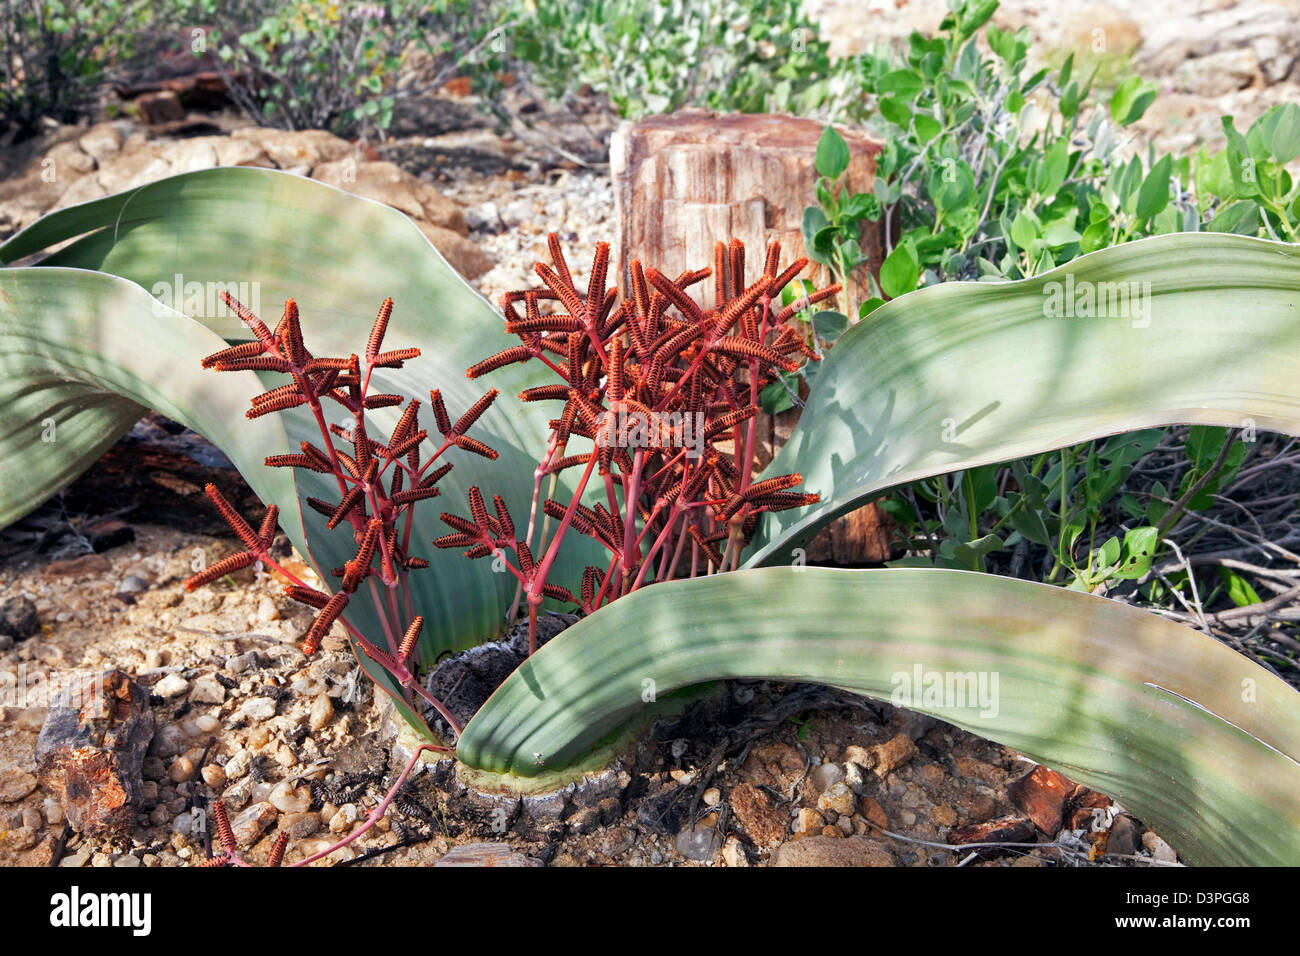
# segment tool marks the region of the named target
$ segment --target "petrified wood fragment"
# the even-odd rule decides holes
[[[89,678],[61,696],[51,707],[38,738],[35,756],[42,785],[59,799],[69,824],[77,831],[91,835],[126,831],[132,826],[142,800],[142,764],[156,725],[147,693],[118,669]]]

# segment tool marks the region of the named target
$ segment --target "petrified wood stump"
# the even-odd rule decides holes
[[[713,242],[740,238],[747,246],[749,261],[762,263],[762,250],[773,240],[781,242],[783,264],[805,254],[801,233],[803,209],[816,202],[814,157],[823,126],[815,120],[768,114],[723,115],[701,110],[685,110],[621,125],[612,138],[610,159],[616,202],[614,260],[625,289],[628,262],[635,257],[669,275],[713,264]],[[889,556],[890,530],[884,513],[872,505],[836,520],[807,545],[807,560],[845,564],[879,563]],[[875,158],[883,147],[854,129],[840,129],[851,151],[847,185],[852,192],[871,191],[874,182]],[[765,463],[786,439],[798,415],[794,411],[760,418],[759,429],[766,447],[759,450],[759,461]],[[865,270],[859,270],[839,299],[839,309],[852,316],[867,294]],[[862,246],[872,272],[883,261],[881,236],[864,222]],[[803,274],[822,286],[831,281],[828,271],[819,266]],[[705,282],[696,287],[706,306],[712,305],[712,284]]]

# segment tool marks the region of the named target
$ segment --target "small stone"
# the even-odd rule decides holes
[[[1135,854],[1139,843],[1137,822],[1127,814],[1120,814],[1115,819],[1111,827],[1107,844],[1107,852],[1118,855],[1127,856]]]
[[[42,573],[47,578],[82,576],[112,573],[112,564],[108,559],[98,554],[86,554],[77,557],[58,560],[54,561],[47,565]]]
[[[889,830],[889,822],[886,814],[879,802],[869,796],[861,799],[861,812],[866,821],[872,825],[882,830]]]
[[[466,866],[485,867],[535,867],[543,865],[540,861],[516,851],[507,844],[482,842],[463,844],[454,848],[434,863],[436,867]]]
[[[312,731],[319,731],[329,723],[333,716],[333,707],[330,699],[326,694],[322,693],[316,696],[312,703],[309,716],[309,726]]]
[[[143,578],[137,575],[128,575],[118,587],[118,593],[119,597],[132,596],[142,593],[148,589],[148,582]]]
[[[777,845],[784,839],[787,827],[786,818],[783,813],[775,808],[770,794],[747,782],[733,788],[729,797],[729,804],[736,819],[746,834],[759,846],[768,847]]]
[[[204,714],[195,719],[195,725],[199,732],[204,733],[212,733],[219,729],[221,725],[219,720],[210,714]]]
[[[910,736],[900,733],[886,742],[872,747],[871,751],[875,758],[872,768],[877,776],[883,778],[896,769],[908,763],[917,754],[917,747]]]
[[[241,749],[231,756],[224,766],[224,772],[226,777],[231,780],[236,780],[244,776],[251,766],[254,755],[247,749]]]
[[[863,774],[863,768],[858,764],[853,762],[845,763],[845,774],[844,781],[856,795],[862,796],[865,792],[867,788],[866,779]]]
[[[253,720],[268,720],[276,715],[276,701],[268,697],[253,697],[245,701],[241,708],[241,712],[246,719]]]
[[[811,770],[810,776],[813,786],[820,792],[825,791],[845,778],[845,771],[843,767],[833,762],[825,762]]]
[[[744,846],[740,839],[734,835],[727,838],[722,850],[723,863],[729,868],[746,867],[750,865]]]
[[[712,860],[718,853],[722,845],[722,838],[715,827],[701,824],[685,829],[678,833],[675,842],[677,852],[688,859],[699,861]]]
[[[0,771],[0,803],[9,803],[22,799],[34,791],[37,786],[37,778],[30,773],[16,769],[11,769]]]
[[[1142,836],[1142,843],[1156,861],[1167,863],[1177,863],[1177,856],[1174,850],[1161,838],[1154,831],[1148,830]]]
[[[845,762],[857,766],[864,770],[870,770],[875,766],[876,756],[869,749],[856,745],[849,745],[845,751]]]
[[[197,703],[220,704],[224,702],[226,690],[214,677],[206,675],[196,679],[191,686],[190,702]]]
[[[221,799],[230,809],[237,810],[241,809],[247,805],[252,798],[253,782],[251,777],[246,777],[226,789]]]
[[[5,842],[17,850],[27,850],[36,844],[39,835],[37,830],[24,826],[5,832]]]
[[[257,611],[257,620],[263,623],[268,623],[276,621],[280,619],[280,611],[269,596],[263,596],[259,603]]]
[[[5,635],[18,642],[36,633],[39,628],[38,609],[31,600],[23,596],[15,596],[0,602],[0,635]]]
[[[259,802],[251,805],[237,815],[231,822],[231,827],[237,841],[241,846],[248,846],[257,840],[278,814],[276,807],[268,802]]]
[[[1067,804],[1078,787],[1075,783],[1059,773],[1041,765],[1035,767],[1030,773],[1008,784],[1006,790],[1011,802],[1028,817],[1046,836],[1055,837],[1062,828]]]
[[[297,841],[313,835],[319,830],[321,823],[318,814],[307,812],[286,814],[282,819],[281,824],[282,828],[288,831],[291,839]]]
[[[804,833],[819,832],[825,824],[825,818],[815,810],[807,808],[800,808],[795,816],[791,832],[798,833]]]
[[[167,758],[175,756],[188,748],[189,743],[183,725],[178,723],[168,723],[157,729],[150,747],[150,753],[159,758]]]
[[[710,787],[702,794],[702,799],[705,805],[710,807],[717,806],[721,800],[721,794],[719,789],[715,787]]]
[[[310,788],[305,786],[294,788],[288,780],[279,783],[272,789],[269,800],[281,813],[298,813],[305,812],[310,808],[312,801],[312,796]]]
[[[330,832],[341,833],[355,824],[358,818],[358,811],[355,804],[346,804],[336,812],[329,822]]]
[[[220,790],[220,788],[226,786],[226,772],[219,763],[204,763],[203,768],[200,772],[203,776],[203,782],[215,790]]]
[[[192,779],[195,771],[193,763],[188,757],[182,756],[172,762],[168,770],[168,777],[175,783],[182,783]]]
[[[957,820],[957,815],[955,811],[952,807],[945,804],[941,804],[933,807],[930,813],[930,816],[933,822],[940,826],[946,827],[950,827],[956,824]]]
[[[833,838],[821,835],[782,844],[773,854],[770,865],[777,867],[829,866],[834,867],[889,867],[895,864],[892,852],[888,846],[880,840],[859,836],[847,838],[841,837]]]
[[[86,866],[89,862],[91,857],[91,853],[89,848],[83,846],[71,854],[62,858],[59,862],[59,867],[72,867],[77,868]]]
[[[78,140],[78,144],[85,153],[102,163],[108,157],[120,151],[122,144],[121,136],[111,124],[101,124],[93,127]]]
[[[841,815],[851,815],[856,807],[855,795],[847,783],[842,780],[831,785],[818,799],[818,809],[824,811],[829,810]]]

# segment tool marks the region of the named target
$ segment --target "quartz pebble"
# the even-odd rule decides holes
[[[327,694],[321,693],[314,698],[309,715],[309,725],[311,730],[318,731],[325,727],[333,717],[333,706]]]
[[[276,715],[276,701],[268,697],[253,697],[244,702],[240,710],[243,716],[251,720],[268,720]]]
[[[242,846],[247,846],[256,841],[276,817],[278,812],[275,806],[268,802],[259,802],[251,805],[239,813],[231,822],[231,828],[238,843]]]
[[[272,790],[269,796],[270,801],[281,813],[300,813],[308,810],[312,802],[312,797],[310,788],[306,786],[295,788],[286,780],[276,785]]]
[[[166,675],[153,686],[153,693],[164,698],[169,699],[184,695],[189,689],[189,682],[178,674],[172,673]]]

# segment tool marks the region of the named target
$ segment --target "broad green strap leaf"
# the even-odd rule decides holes
[[[720,678],[769,678],[823,683],[887,701],[921,674],[915,696],[894,701],[998,741],[1110,795],[1161,833],[1189,861],[1204,864],[1300,864],[1300,694],[1268,672],[1205,635],[1143,611],[1096,597],[1034,583],[969,572],[913,569],[851,570],[768,568],[654,586],[634,593],[568,629],[538,652],[502,685],[466,728],[458,746],[458,759],[476,769],[527,777],[566,766],[611,730],[643,710],[647,687],[662,695],[673,689]],[[946,685],[956,675],[969,676],[971,693],[965,700],[928,691],[933,674]],[[982,704],[974,693],[982,674],[991,693]]]
[[[76,268],[0,270],[0,406],[6,410],[0,426],[0,526],[15,520],[82,473],[151,407],[197,430],[225,449],[239,447],[246,458],[274,453],[288,441],[283,429],[274,420],[258,430],[248,430],[243,415],[248,403],[242,392],[254,394],[261,387],[254,372],[230,373],[230,387],[213,391],[195,370],[202,357],[225,346],[223,340],[200,323],[164,307],[135,284],[112,276]],[[254,490],[267,500],[291,500],[294,488],[289,473],[261,468],[245,474]]]
[[[381,301],[390,295],[396,302],[385,347],[419,346],[424,354],[400,370],[379,370],[373,376],[374,389],[427,399],[430,388],[441,389],[454,416],[493,386],[504,394],[475,428],[502,456],[495,462],[453,449],[454,471],[441,483],[442,499],[417,508],[412,551],[431,560],[431,570],[412,575],[415,606],[426,618],[420,658],[428,665],[444,650],[495,635],[514,589],[512,576],[492,573],[490,561],[469,562],[457,552],[436,551],[429,542],[447,530],[437,516],[442,510],[463,511],[471,483],[504,496],[516,514],[526,514],[532,491],[532,472],[545,447],[547,408],[519,403],[514,394],[535,383],[530,366],[510,366],[484,380],[469,381],[466,367],[518,341],[505,335],[501,316],[448,265],[415,224],[399,211],[321,183],[277,171],[248,168],[218,168],[176,176],[118,195],[62,210],[44,218],[0,247],[0,259],[10,260],[82,236],[37,267],[75,266],[118,275],[174,302],[177,308],[228,339],[249,339],[247,330],[216,298],[222,288],[247,299],[272,326],[289,296],[298,302],[309,347],[318,355],[360,352]],[[319,440],[314,419],[303,410],[247,423],[242,412],[260,386],[206,370],[179,354],[166,359],[187,390],[169,415],[190,425],[194,403],[234,401],[240,408],[225,424],[238,432],[198,430],[218,444],[257,489],[266,453],[295,450],[300,440]],[[320,570],[341,565],[355,550],[348,530],[325,531],[323,519],[307,509],[305,538],[300,523],[285,531]],[[338,490],[320,475],[296,476],[297,488],[279,482],[271,499],[288,514],[297,514],[297,500],[312,495],[336,501]],[[150,348],[152,325],[141,318],[119,344]],[[96,310],[88,310],[79,336],[108,340]],[[103,435],[77,459],[83,469],[117,436]],[[0,491],[0,511],[14,515],[36,503],[28,496],[6,504]],[[401,409],[383,409],[370,413],[384,428],[392,425]],[[580,568],[586,561],[581,540],[564,556]],[[265,388],[283,383],[282,376],[265,376]]]
[[[767,516],[748,555],[749,565],[787,562],[792,545],[838,515],[889,489],[920,478],[1025,456],[1115,433],[1173,423],[1244,425],[1300,435],[1300,250],[1290,245],[1232,235],[1175,233],[1094,252],[1034,279],[1003,283],[946,283],[890,301],[842,336],[824,362],[795,430],[766,473],[802,473],[804,487],[823,496],[819,505]]]

